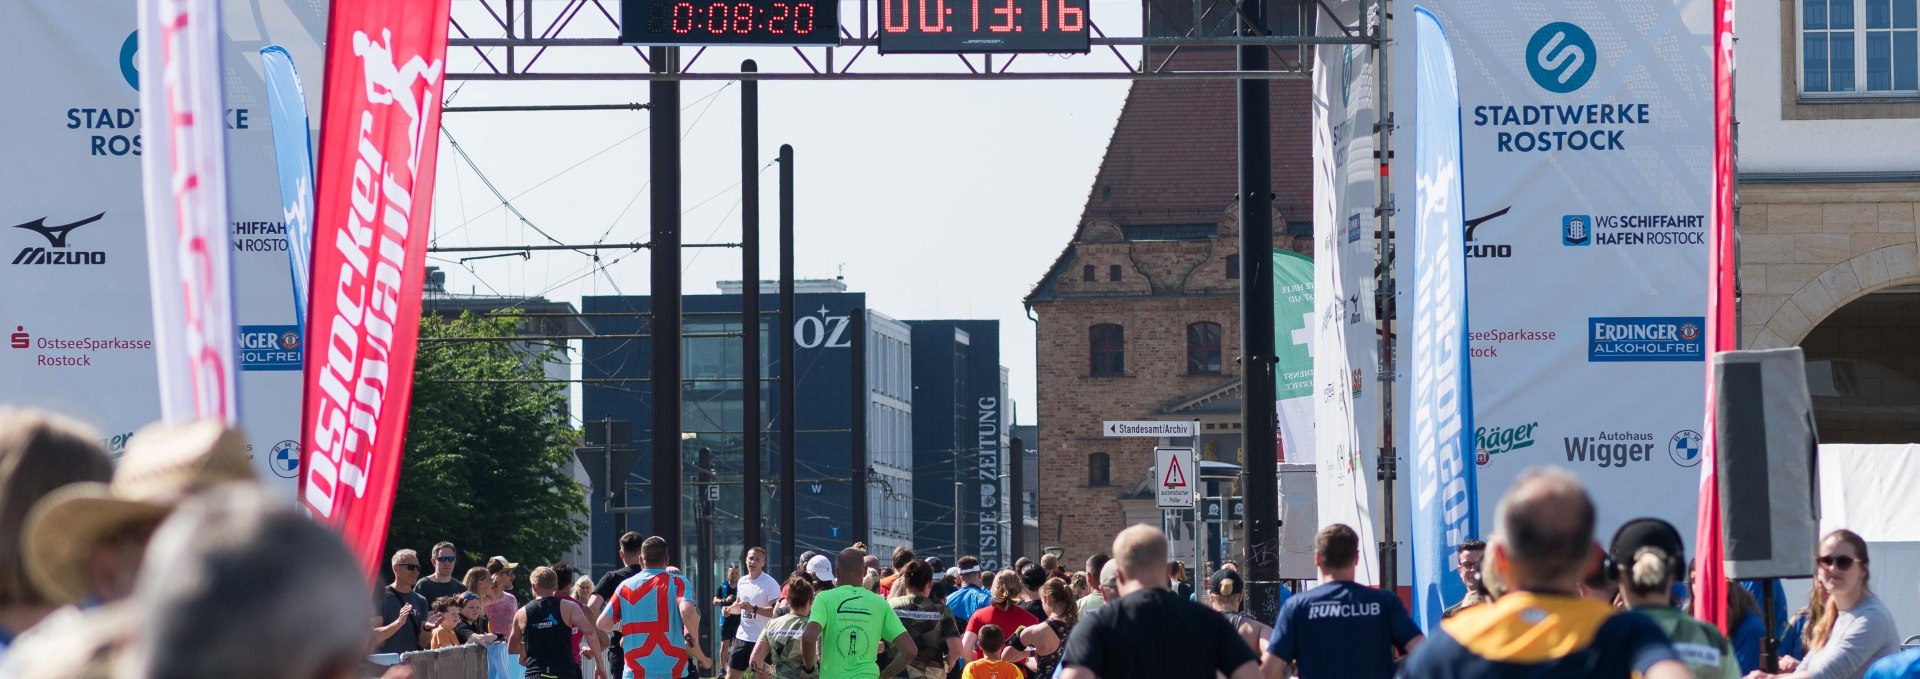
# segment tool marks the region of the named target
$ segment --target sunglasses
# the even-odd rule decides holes
[[[401,563],[399,564],[395,564],[396,567],[401,568],[407,569],[413,571],[418,571],[421,567],[417,564]]]
[[[447,556],[443,557],[436,557],[436,561],[443,563],[451,563],[455,562],[457,557],[453,556]]]
[[[1836,556],[1822,556],[1817,559],[1818,563],[1823,566],[1834,570],[1844,572],[1850,570],[1857,560],[1852,557],[1845,555],[1838,555]],[[1857,563],[1866,564],[1866,559],[1859,559]]]

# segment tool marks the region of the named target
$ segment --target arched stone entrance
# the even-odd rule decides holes
[[[1822,443],[1920,443],[1920,342],[1920,276],[1910,276],[1844,299],[1796,341],[1805,352],[1809,390],[1813,397],[1817,427]]]
[[[1745,343],[1749,349],[1769,349],[1796,345],[1830,315],[1858,299],[1898,285],[1920,281],[1920,251],[1912,244],[1901,244],[1872,250],[1833,265],[1789,293],[1768,289],[1770,299],[1753,300],[1743,313],[1761,312],[1772,306],[1771,312],[1760,322],[1758,332],[1750,334]],[[1764,305],[1755,309],[1754,303]]]

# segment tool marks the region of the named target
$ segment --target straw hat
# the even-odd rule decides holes
[[[228,482],[257,480],[240,433],[212,420],[189,423],[155,423],[134,434],[109,483],[80,483],[62,487],[42,498],[29,513],[23,531],[26,570],[35,583],[57,600],[72,602],[83,599],[88,586],[86,562],[103,539],[144,522],[158,523],[184,498],[208,487]]]

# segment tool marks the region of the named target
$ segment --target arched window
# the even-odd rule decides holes
[[[1092,265],[1084,265],[1083,268],[1081,280],[1089,282],[1096,280],[1095,267]]]
[[[1118,324],[1099,324],[1090,327],[1089,335],[1090,374],[1097,376],[1114,376],[1124,374],[1124,329]]]
[[[1225,262],[1225,277],[1228,279],[1237,279],[1241,277],[1241,262],[1238,254],[1228,255]]]
[[[1199,375],[1216,375],[1221,373],[1221,325],[1210,322],[1196,322],[1187,326],[1187,358],[1188,374]]]
[[[1109,280],[1112,282],[1120,282],[1122,279],[1122,270],[1120,265],[1110,265],[1109,270]]]
[[[1088,456],[1088,486],[1100,487],[1110,485],[1110,456],[1106,453],[1093,453]]]

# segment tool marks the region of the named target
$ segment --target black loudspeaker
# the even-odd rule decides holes
[[[1726,574],[1731,579],[1811,577],[1817,540],[1817,439],[1802,350],[1795,347],[1777,350],[1724,352],[1713,356],[1712,367],[1716,398],[1714,436]]]

